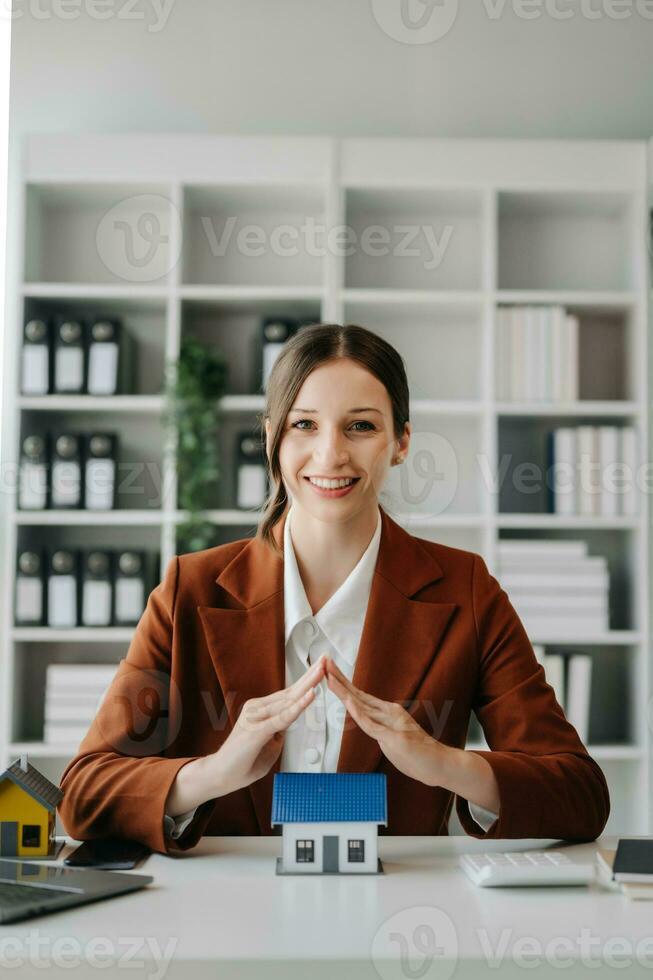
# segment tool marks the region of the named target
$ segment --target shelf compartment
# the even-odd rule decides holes
[[[444,401],[481,399],[482,389],[482,367],[481,362],[483,322],[481,309],[463,305],[411,304],[404,307],[372,300],[365,302],[345,303],[345,321],[358,324],[371,330],[400,351],[405,364],[412,398],[417,401],[435,397]]]
[[[163,431],[160,417],[151,413],[143,415],[138,426],[131,424],[128,414],[120,413],[111,418],[92,411],[69,412],[65,410],[46,412],[31,409],[23,412],[21,422],[21,442],[27,435],[36,434],[43,436],[47,434],[70,433],[87,435],[93,432],[116,432],[118,439],[116,478],[116,507],[112,510],[97,513],[99,518],[109,515],[120,515],[121,511],[139,511],[142,515],[152,511],[160,512],[171,489],[164,484],[163,455]],[[20,514],[34,515],[53,514],[52,520],[66,522],[69,514],[84,514],[94,518],[96,511],[76,511],[52,510],[43,512],[20,511]]]
[[[11,742],[42,742],[44,721],[46,676],[47,667],[51,664],[115,664],[116,671],[125,651],[123,645],[111,644],[94,644],[87,648],[77,645],[71,646],[66,642],[43,644],[34,643],[18,644],[15,653],[15,699],[18,710],[14,714],[14,726],[11,735]]]
[[[519,414],[509,413],[499,417],[498,434],[498,468],[500,483],[498,498],[498,510],[502,517],[516,514],[565,520],[567,516],[550,511],[550,503],[557,479],[562,471],[555,470],[549,456],[549,437],[558,428],[576,428],[581,425],[590,425],[595,428],[602,426],[623,427],[615,413],[595,414],[589,419],[583,415],[566,414],[563,420],[555,413]],[[614,477],[615,493],[619,495],[628,475],[604,471],[601,475],[601,484],[594,468],[590,476],[597,508],[600,502],[599,487],[604,486],[607,492],[612,486],[611,481]],[[586,516],[600,521],[602,517],[617,524],[633,520],[630,516],[619,513],[621,502],[618,496],[615,516],[572,513],[568,519]],[[580,456],[577,456],[575,470],[577,485],[580,478]],[[629,429],[633,420],[637,431],[637,419],[625,418],[624,425]],[[565,471],[564,479],[560,478],[560,486],[568,486],[569,481]]]
[[[505,191],[498,193],[498,281],[500,290],[627,290],[633,288],[633,247],[634,231],[631,195],[625,192],[555,191]]]
[[[320,189],[304,185],[269,185],[215,186],[198,184],[184,186],[184,235],[185,251],[182,276],[183,284],[208,284],[230,286],[321,286],[323,279],[324,255],[319,251],[326,243],[324,232],[319,238],[319,228],[324,229],[324,200]]]
[[[629,307],[610,307],[598,308],[590,303],[537,302],[528,300],[508,305],[502,303],[495,312],[495,375],[498,395],[502,361],[509,385],[511,375],[517,368],[519,379],[531,379],[531,385],[537,385],[533,376],[533,360],[525,349],[531,340],[535,346],[542,341],[542,335],[538,333],[538,324],[526,315],[519,318],[521,324],[518,335],[524,347],[523,364],[518,369],[513,345],[511,327],[505,322],[501,324],[502,314],[516,306],[537,309],[558,306],[577,318],[577,390],[580,407],[585,402],[605,403],[634,401],[640,397],[641,371],[639,347],[636,341],[635,311]],[[553,323],[550,319],[546,324],[546,350],[553,360]],[[538,375],[543,371],[544,355],[538,352],[536,364]],[[531,398],[523,403],[536,407],[544,402]],[[564,370],[562,364],[552,364],[552,371]]]
[[[401,513],[416,519],[438,519],[459,514],[473,514],[482,512],[481,484],[477,468],[477,457],[482,447],[482,419],[451,416],[436,416],[431,418],[417,419],[413,422],[408,456],[401,465],[391,468],[380,495],[380,503],[391,513]]]
[[[227,389],[229,402],[232,410],[245,410],[246,401],[241,404],[235,400],[260,398],[263,405],[262,382],[262,321],[265,316],[277,316],[319,323],[321,319],[321,305],[314,299],[262,299],[256,300],[214,302],[209,300],[183,300],[182,305],[182,333],[214,347],[223,353],[228,365]]]
[[[25,279],[28,283],[121,284],[136,291],[141,284],[148,287],[164,284],[177,258],[170,253],[171,242],[180,238],[172,233],[174,223],[180,221],[172,205],[168,186],[164,184],[102,183],[98,182],[72,183],[27,184],[26,191]]]
[[[481,288],[483,257],[483,205],[481,192],[470,190],[417,189],[400,187],[395,189],[348,189],[345,194],[347,246],[352,251],[344,256],[346,288],[376,288],[426,290],[476,290]]]
[[[153,395],[162,393],[165,377],[166,315],[166,301],[150,300],[139,303],[128,299],[100,298],[96,300],[28,297],[24,303],[24,321],[37,317],[48,318],[60,314],[79,318],[87,321],[105,316],[119,318],[122,322],[124,332],[129,342],[124,355],[130,359],[133,390],[120,393],[126,395]]]
[[[622,632],[627,636],[638,631],[638,596],[637,591],[639,560],[638,536],[634,533],[611,528],[556,528],[552,526],[546,530],[539,528],[520,529],[514,528],[501,530],[499,541],[522,539],[554,540],[559,541],[582,539],[587,542],[588,555],[604,556],[607,560],[609,579],[609,632],[598,634],[607,640],[615,630],[618,634]],[[589,643],[589,637],[579,632],[574,636],[567,636],[568,642]],[[501,582],[501,567],[497,564],[493,572]],[[623,644],[615,643],[614,647],[624,655]],[[555,630],[553,621],[551,631]]]

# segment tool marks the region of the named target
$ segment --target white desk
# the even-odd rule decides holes
[[[143,891],[0,928],[0,973],[19,955],[25,964],[14,976],[43,978],[45,960],[68,977],[230,978],[356,978],[461,977],[494,975],[524,978],[540,956],[536,976],[576,977],[584,957],[593,960],[592,975],[598,962],[614,977],[618,961],[632,960],[628,975],[653,977],[653,902],[630,903],[620,894],[600,887],[479,889],[456,866],[457,853],[475,850],[531,849],[552,843],[540,840],[483,842],[467,837],[380,837],[380,852],[386,874],[377,876],[275,876],[274,869],[281,842],[279,837],[204,838],[193,851],[172,857],[154,854],[132,873],[152,874],[155,882]],[[570,845],[570,852],[592,862],[595,844]],[[604,846],[615,846],[616,838],[604,837]],[[419,969],[425,955],[430,958],[430,967]],[[75,959],[90,960],[92,964],[73,966]],[[434,929],[436,950],[433,956],[430,928]],[[70,851],[66,845],[57,863]]]

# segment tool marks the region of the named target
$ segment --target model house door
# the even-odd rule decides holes
[[[16,856],[18,849],[18,823],[15,821],[0,821],[0,855],[11,856]]]
[[[339,849],[339,840],[338,836],[325,836],[323,839],[323,872],[339,872],[339,861],[338,857]]]

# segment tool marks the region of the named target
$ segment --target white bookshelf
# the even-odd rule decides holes
[[[185,516],[178,510],[174,454],[164,444],[160,418],[165,361],[176,358],[185,333],[220,345],[229,356],[229,391],[222,400],[221,448],[224,474],[236,430],[252,427],[265,402],[256,386],[251,354],[262,315],[285,315],[367,325],[399,348],[411,382],[412,455],[435,439],[455,453],[458,475],[453,488],[437,485],[425,498],[411,485],[411,461],[390,473],[382,503],[411,533],[482,554],[493,571],[499,538],[526,536],[587,539],[592,553],[606,554],[618,585],[611,629],[581,639],[552,632],[530,638],[553,648],[590,650],[596,670],[618,678],[623,692],[622,716],[606,720],[600,738],[587,746],[605,770],[612,794],[611,833],[651,833],[649,615],[648,511],[644,494],[637,517],[566,517],[514,508],[484,480],[479,459],[495,464],[507,439],[535,440],[546,426],[594,421],[636,426],[642,447],[648,447],[647,317],[648,313],[646,144],[642,142],[389,139],[126,135],[33,137],[24,146],[17,241],[11,243],[24,257],[21,281],[11,283],[17,316],[7,338],[3,445],[5,464],[15,463],[21,431],[69,424],[81,430],[92,425],[119,432],[128,462],[148,461],[159,482],[111,512],[18,512],[13,493],[4,494],[1,763],[26,750],[41,769],[56,779],[77,747],[45,745],[39,714],[45,665],[55,662],[119,662],[133,631],[118,628],[62,630],[13,627],[15,550],[36,541],[78,547],[139,547],[160,552],[161,569],[175,552],[175,529]],[[120,314],[139,351],[135,391],[113,398],[82,396],[22,397],[15,386],[23,317],[47,310]],[[507,403],[495,392],[496,310],[510,304],[561,304],[580,317],[583,371],[579,401],[562,404]],[[132,198],[133,217],[146,194],[161,238],[149,270],[125,276],[124,239],[96,245],[96,231],[119,201]],[[224,542],[252,534],[259,515],[236,508],[233,488],[224,480],[209,515]],[[308,222],[327,228],[348,225],[360,243],[351,256],[312,248],[300,229]],[[607,343],[619,351],[623,368],[617,390],[599,367],[598,351]],[[372,255],[359,241],[372,225],[390,229],[390,253]],[[420,230],[412,244],[419,257],[402,256],[397,229],[428,225],[436,243]],[[260,255],[245,254],[237,232],[255,225],[267,244]],[[296,232],[293,256],[268,244],[280,226]],[[219,242],[232,217],[233,235]]]

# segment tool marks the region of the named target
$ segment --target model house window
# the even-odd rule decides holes
[[[296,859],[298,863],[310,863],[314,862],[314,840],[297,840],[296,845]]]
[[[364,840],[358,839],[348,840],[348,860],[350,863],[357,862],[365,862],[364,849]]]
[[[29,825],[25,824],[22,829],[22,847],[36,847],[40,846],[40,833],[41,829],[39,825]]]

